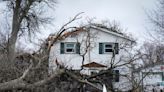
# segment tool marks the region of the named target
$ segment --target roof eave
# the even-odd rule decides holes
[[[94,26],[89,26],[92,28],[100,30],[104,32],[109,33],[116,36],[123,38],[130,41],[135,42],[134,40],[127,37],[125,37],[125,36],[115,32],[110,31],[106,29]]]

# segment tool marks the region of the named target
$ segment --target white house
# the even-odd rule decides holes
[[[51,47],[49,65],[50,71],[55,71],[56,67],[57,67],[57,63],[62,64],[66,66],[75,70],[79,70],[82,69],[81,73],[84,73],[90,75],[90,74],[98,72],[103,69],[107,69],[107,68],[111,67],[111,63],[114,67],[114,65],[120,65],[126,62],[122,61],[121,61],[120,57],[124,57],[127,55],[126,50],[122,48],[127,44],[130,45],[135,41],[132,40],[124,34],[118,31],[113,30],[113,29],[98,25],[91,25],[80,28],[77,28],[77,30],[72,30],[70,35],[70,32],[64,32],[65,38],[60,41],[56,43]],[[130,88],[130,84],[126,78],[120,76],[119,80],[115,83],[115,87],[126,87]],[[125,74],[130,73],[130,71],[127,67],[123,66],[119,67],[115,67],[116,73]],[[130,48],[129,51],[131,50]]]
[[[138,81],[141,81],[142,79],[141,85],[140,83],[141,87],[141,90],[145,92],[153,92],[153,90],[156,92],[162,92],[159,90],[163,90],[164,92],[164,63],[160,62],[159,63],[151,64],[144,67],[143,67],[136,69],[136,73],[135,73],[137,77],[136,77]]]

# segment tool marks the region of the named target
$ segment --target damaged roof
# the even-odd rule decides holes
[[[108,27],[101,24],[92,24],[88,26],[88,27],[99,30],[100,31],[102,31],[116,36],[126,39],[130,41],[135,42],[133,38],[132,38],[126,34],[120,31],[120,29],[115,29],[115,27]]]

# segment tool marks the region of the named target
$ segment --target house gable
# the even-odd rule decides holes
[[[116,31],[112,31],[111,29],[107,28],[103,28],[95,26],[90,26],[90,28],[98,30],[104,32],[108,34],[112,34],[111,35],[119,37],[127,40],[130,41],[134,42],[135,41],[131,38],[120,32]]]
[[[108,66],[105,66],[105,65],[94,62],[93,62],[86,64],[82,65],[83,67],[92,68],[103,68]]]

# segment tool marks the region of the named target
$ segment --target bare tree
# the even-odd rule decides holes
[[[142,60],[144,64],[144,66],[154,65],[159,63],[163,63],[164,58],[163,60],[164,49],[162,48],[164,48],[163,44],[158,44],[158,45],[154,43],[149,42],[145,42],[144,45],[143,45],[141,50],[143,50],[141,52],[143,56],[142,55]]]
[[[163,42],[164,30],[164,0],[157,0],[156,2],[157,6],[156,4],[156,9],[150,11],[149,10],[147,14],[149,19],[153,26],[154,27],[150,27],[150,31],[154,30],[152,31],[156,32],[151,34],[151,31],[150,34],[153,39],[155,39],[156,43],[158,41],[159,44],[159,40],[161,42]]]
[[[133,65],[136,67],[132,67],[133,69],[134,80],[132,80],[134,85],[133,84],[134,88],[133,89],[139,88],[143,90],[143,82],[146,77],[150,75],[148,74],[152,74],[153,70],[153,67],[163,64],[164,64],[163,62],[164,58],[163,60],[164,51],[163,44],[159,44],[158,42],[158,44],[153,42],[145,42],[138,51],[140,53],[138,53],[140,57],[139,59],[139,63],[138,64],[136,63],[138,65]],[[145,71],[146,71],[145,73],[141,73]]]
[[[56,1],[54,0],[22,0],[3,0],[1,1],[6,2],[10,12],[11,12],[12,16],[11,30],[11,34],[9,35],[9,39],[8,44],[9,42],[8,49],[8,57],[10,57],[9,60],[11,63],[15,58],[15,47],[17,39],[19,34],[25,34],[23,33],[27,32],[29,36],[30,36],[40,30],[39,29],[40,24],[45,23],[47,23],[49,18],[43,15],[44,11],[44,7],[49,8],[49,7],[53,8],[56,3]]]
[[[64,34],[62,34],[66,31],[71,28],[77,28],[75,27],[65,27],[69,24],[73,22],[78,19],[79,19],[79,14],[82,14],[80,13],[79,13],[68,22],[65,25],[64,24],[56,35],[52,37],[47,39],[45,43],[42,44],[40,50],[32,54],[26,53],[20,54],[22,55],[17,55],[17,57],[15,58],[18,64],[15,65],[18,67],[13,67],[11,68],[15,68],[19,71],[15,71],[19,74],[18,75],[14,77],[12,76],[3,76],[3,74],[1,74],[3,79],[4,77],[8,79],[6,80],[1,81],[0,85],[0,89],[1,91],[6,90],[21,89],[25,89],[32,90],[36,88],[34,87],[38,87],[43,86],[48,83],[55,78],[60,76],[61,74],[66,73],[65,71],[66,69],[64,68],[57,70],[58,71],[50,76],[48,76],[47,72],[45,72],[43,71],[48,69],[47,66],[49,54],[49,52],[51,48],[51,46],[62,39],[66,38],[68,36]],[[22,62],[24,62],[28,63],[25,65],[21,65],[25,63]],[[39,71],[43,77],[40,76]],[[3,47],[3,43],[0,45]],[[6,60],[2,60],[1,58],[1,62]],[[11,63],[9,61],[7,65]],[[8,70],[10,70],[9,67],[8,68],[7,66]],[[14,75],[16,74],[12,74],[10,75]],[[2,49],[3,50],[4,48],[2,48]],[[38,76],[38,80],[37,78]],[[7,44],[8,46],[8,43]],[[3,57],[4,59],[4,56]]]

